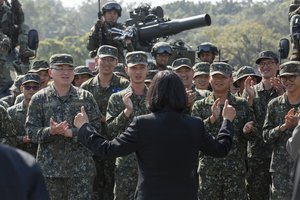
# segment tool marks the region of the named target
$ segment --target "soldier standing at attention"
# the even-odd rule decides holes
[[[144,82],[146,78],[148,70],[147,67],[147,53],[140,51],[134,51],[136,52],[131,52],[126,55],[126,64],[125,70],[130,78],[130,85],[125,89],[119,92],[112,94],[109,100],[106,116],[108,125],[108,131],[111,136],[115,137],[125,131],[135,116],[149,113],[149,112],[146,106],[146,98],[147,88]],[[115,194],[114,200],[134,199],[138,176],[137,164],[135,154],[132,153],[124,157],[118,157],[116,160],[115,181],[114,196]]]
[[[256,63],[258,66],[258,70],[260,73],[262,78],[261,82],[256,85],[251,84],[251,80],[249,77],[245,81],[245,85],[246,95],[247,96],[243,95],[248,101],[253,110],[259,131],[256,137],[248,141],[248,147],[247,151],[248,157],[248,167],[249,171],[247,179],[247,190],[250,200],[262,200],[269,199],[269,191],[271,183],[271,176],[269,171],[271,159],[272,149],[272,145],[266,144],[263,140],[263,136],[262,129],[265,118],[267,107],[269,101],[278,96],[282,95],[284,93],[284,89],[280,81],[276,76],[279,68],[278,60],[278,56],[274,52],[270,51],[263,51],[259,53]]]
[[[38,143],[38,148],[36,160],[40,164],[47,186],[51,199],[56,200],[65,200],[69,199],[82,200],[92,199],[92,189],[95,173],[95,165],[92,158],[92,153],[87,149],[77,142],[76,134],[78,130],[73,124],[74,117],[79,111],[81,106],[85,107],[91,120],[97,130],[101,130],[100,119],[101,115],[96,102],[91,93],[80,88],[75,87],[71,84],[74,77],[74,65],[72,56],[68,54],[55,54],[50,57],[50,66],[49,73],[53,80],[52,84],[32,96],[29,106],[25,125],[27,133],[33,142]]]
[[[213,44],[209,42],[203,42],[205,43],[201,43],[197,48],[197,53],[198,59],[202,62],[207,62],[211,64],[212,63],[213,63],[215,58],[218,53],[219,52],[217,47]]]
[[[19,103],[11,107],[7,110],[9,115],[11,118],[15,128],[17,132],[17,148],[21,149],[30,153],[35,157],[36,157],[37,145],[38,147],[37,143],[32,143],[30,138],[26,132],[25,128],[26,114],[27,114],[28,106],[32,96],[40,89],[40,79],[39,75],[32,73],[28,73],[23,77],[22,82],[21,89],[23,92],[24,96],[24,100],[23,100]]]
[[[168,63],[173,51],[171,46],[168,43],[164,42],[158,42],[153,46],[151,50],[151,54],[155,60],[154,62],[155,66],[153,69],[154,70],[160,70],[158,71],[165,70],[172,70],[172,67],[167,65],[169,64]]]
[[[277,97],[270,101],[267,108],[266,116],[263,128],[263,137],[266,142],[272,145],[272,157],[270,166],[270,170],[272,179],[271,195],[270,199],[275,200],[291,199],[293,186],[292,180],[290,174],[293,172],[294,162],[286,150],[286,142],[292,135],[292,133],[298,122],[298,113],[300,106],[300,61],[290,61],[280,65],[280,71],[279,73],[280,79],[286,91],[283,95]]]
[[[117,76],[113,72],[118,63],[118,57],[117,59],[118,52],[117,48],[107,45],[102,45],[98,50],[95,60],[99,72],[96,76],[83,83],[80,87],[92,93],[97,103],[102,115],[101,121],[102,129],[102,134],[108,136],[106,129],[107,129],[106,122],[106,111],[109,99],[112,94],[125,89],[129,85],[129,81],[124,78]],[[96,165],[97,173],[94,183],[94,198],[102,200],[112,200],[113,198],[114,177],[115,159],[110,159],[104,160],[99,158],[95,156],[94,159]]]
[[[102,13],[103,15],[96,23],[91,29],[91,33],[90,33],[88,41],[87,48],[90,52],[90,56],[93,58],[95,57],[98,49],[100,47],[103,45],[110,45],[116,47],[118,50],[118,61],[122,63],[125,63],[125,58],[123,53],[124,47],[122,42],[120,41],[115,40],[112,35],[108,33],[108,29],[115,28],[121,29],[122,30],[126,28],[121,24],[117,22],[118,19],[121,15],[122,10],[121,5],[115,2],[108,2],[102,6]]]
[[[192,115],[204,119],[204,123],[208,132],[215,136],[217,135],[223,121],[221,114],[223,109],[224,103],[227,99],[229,104],[233,106],[237,112],[233,124],[235,134],[233,140],[233,145],[231,150],[227,156],[223,158],[214,158],[200,153],[199,160],[199,166],[198,170],[199,176],[199,182],[200,188],[199,199],[208,200],[222,200],[226,199],[237,200],[246,200],[247,197],[245,181],[246,175],[246,165],[245,160],[247,139],[255,136],[255,132],[253,119],[251,118],[252,114],[246,100],[242,98],[234,96],[229,92],[232,81],[232,68],[229,64],[222,62],[216,62],[211,65],[210,75],[211,75],[210,83],[213,89],[212,94],[205,98],[195,102],[192,111]]]

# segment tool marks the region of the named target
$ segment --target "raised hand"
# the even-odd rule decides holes
[[[81,107],[81,112],[76,115],[74,119],[74,123],[75,127],[80,128],[83,124],[88,123],[89,123],[89,120],[84,108],[84,106]]]
[[[235,108],[230,105],[229,104],[227,99],[226,98],[224,105],[223,112],[222,110],[222,115],[224,120],[227,119],[231,121],[233,121],[233,119],[234,119],[236,115],[236,111]]]

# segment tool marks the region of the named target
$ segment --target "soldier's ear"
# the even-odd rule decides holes
[[[48,72],[49,75],[52,79],[52,69],[50,68],[49,67]]]

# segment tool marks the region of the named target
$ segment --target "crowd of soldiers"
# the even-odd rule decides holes
[[[113,139],[127,128],[135,116],[149,113],[146,103],[147,90],[153,76],[160,70],[174,70],[181,79],[186,91],[188,102],[185,113],[202,119],[208,132],[216,137],[223,120],[221,115],[225,100],[236,109],[237,116],[233,122],[235,133],[231,152],[225,158],[215,158],[200,154],[195,173],[199,181],[199,199],[224,199],[277,200],[291,199],[293,184],[292,176],[294,161],[288,154],[285,148],[286,142],[297,124],[300,102],[300,61],[290,61],[280,64],[277,54],[269,50],[259,52],[255,63],[257,67],[241,66],[238,71],[234,71],[232,66],[226,62],[214,62],[219,50],[214,44],[207,42],[202,43],[198,46],[196,55],[199,61],[194,66],[189,58],[177,58],[169,67],[168,62],[174,49],[166,42],[159,42],[154,45],[151,52],[155,64],[149,65],[149,55],[142,51],[132,51],[123,56],[123,47],[119,48],[119,43],[110,43],[105,31],[106,26],[114,26],[121,14],[121,6],[116,3],[107,3],[102,8],[104,20],[97,21],[91,32],[88,47],[95,59],[97,71],[93,72],[87,67],[74,65],[73,57],[68,54],[54,54],[48,60],[37,60],[33,62],[28,73],[17,78],[11,88],[11,94],[0,99],[0,142],[25,150],[34,156],[41,167],[51,199],[81,199],[120,200],[134,199],[138,173],[135,155],[133,154],[115,159],[105,159],[95,156],[77,141],[77,128],[73,125],[74,118],[83,105],[92,125],[103,135],[109,139]]]

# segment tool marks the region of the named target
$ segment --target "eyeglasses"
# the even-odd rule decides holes
[[[35,86],[23,85],[24,89],[26,90],[30,90],[31,89],[37,91],[35,90],[39,90],[40,86]]]
[[[286,82],[288,79],[290,82],[294,82],[297,77],[297,75],[289,75],[285,76],[280,76],[281,83],[282,82]]]
[[[54,67],[50,69],[53,69],[59,72],[69,72],[67,73],[72,72],[75,70],[72,68],[64,68],[56,67]]]
[[[269,61],[271,62],[260,62],[258,65],[261,67],[266,67],[264,66],[269,67],[270,67],[276,62],[273,61]]]
[[[162,46],[158,48],[157,49],[157,54],[161,54],[166,53],[171,55],[172,53],[172,48],[167,46]]]

